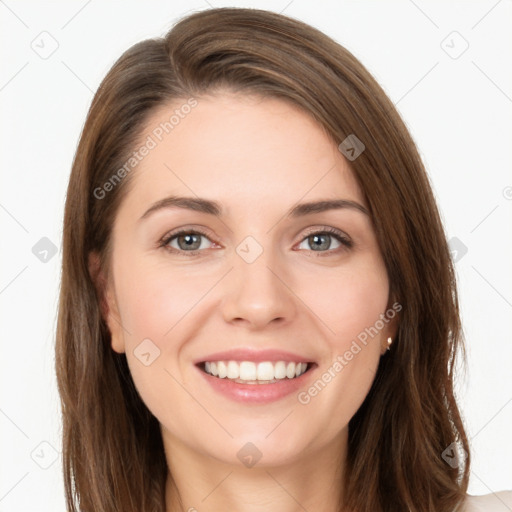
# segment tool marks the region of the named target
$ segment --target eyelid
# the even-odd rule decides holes
[[[209,239],[214,238],[213,232],[206,227],[201,225],[186,225],[181,227],[173,229],[167,232],[163,235],[159,241],[160,242],[178,235],[184,233],[197,233],[205,236],[209,238]]]
[[[325,226],[319,225],[321,226],[314,226],[307,228],[305,233],[301,241],[312,234],[321,233],[325,233],[337,235],[345,241],[352,243],[351,238],[343,231],[337,228],[330,226],[325,225]]]

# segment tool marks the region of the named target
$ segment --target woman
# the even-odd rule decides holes
[[[136,44],[115,63],[94,97],[75,157],[67,195],[64,224],[63,265],[55,362],[62,402],[64,475],[69,511],[260,511],[371,512],[382,511],[442,512],[503,509],[511,493],[467,498],[470,450],[453,391],[454,358],[463,347],[454,273],[443,229],[427,177],[414,144],[392,103],[368,72],[348,51],[315,29],[290,18],[266,11],[225,8],[196,13],[180,21],[165,37]]]

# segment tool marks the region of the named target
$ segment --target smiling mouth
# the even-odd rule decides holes
[[[316,366],[316,363],[308,363],[288,361],[278,361],[274,362],[268,361],[259,362],[245,361],[230,361],[208,361],[200,363],[197,365],[202,371],[211,376],[220,379],[224,379],[241,384],[272,384],[280,381],[287,380],[297,379]]]

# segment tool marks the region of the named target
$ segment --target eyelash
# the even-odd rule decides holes
[[[341,251],[347,250],[353,247],[353,242],[340,231],[334,228],[326,226],[320,230],[313,230],[305,235],[300,242],[301,243],[309,237],[313,235],[318,235],[327,234],[332,236],[343,245],[335,249],[330,249],[326,251],[316,251],[310,250],[310,252],[316,252],[315,256],[321,257],[336,254]],[[168,245],[173,239],[185,234],[201,235],[209,239],[208,233],[197,229],[183,229],[166,235],[159,241],[159,247],[174,254],[195,256],[205,251],[203,249],[187,251],[172,248]]]

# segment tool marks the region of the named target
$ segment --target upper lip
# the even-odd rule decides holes
[[[263,350],[253,350],[245,348],[240,348],[214,353],[200,358],[194,361],[194,364],[198,364],[206,362],[223,361],[227,361],[231,360],[238,361],[245,361],[262,362],[266,361],[273,362],[281,361],[307,363],[313,362],[312,359],[305,357],[299,355],[291,352],[280,350],[267,349]]]

